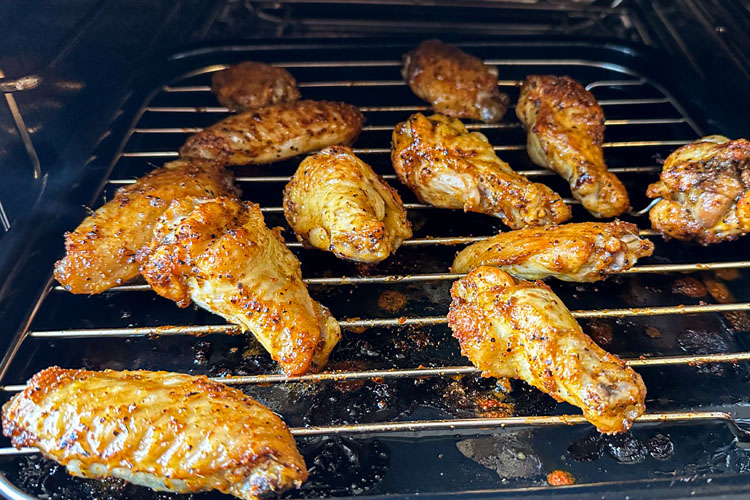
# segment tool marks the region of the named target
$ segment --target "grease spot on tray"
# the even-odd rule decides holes
[[[484,436],[460,441],[455,444],[458,450],[466,457],[495,472],[502,478],[514,478],[535,479],[539,477],[542,465],[540,460],[535,454],[531,442],[531,432],[525,431],[515,433],[498,435]]]

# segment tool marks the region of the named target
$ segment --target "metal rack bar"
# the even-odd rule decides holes
[[[461,278],[466,275],[462,273],[425,273],[421,274],[363,276],[351,276],[308,278],[302,280],[309,285],[349,285],[372,284],[401,283],[408,283],[434,281],[453,281]],[[681,273],[729,269],[741,269],[750,268],[750,261],[730,261],[724,262],[638,265],[614,274],[632,274]],[[112,287],[108,291],[128,292],[137,291],[150,291],[151,287],[146,284],[132,284]],[[66,291],[64,287],[58,285],[54,287],[54,291]]]
[[[327,372],[290,377],[282,374],[268,374],[244,376],[209,377],[210,380],[228,385],[255,385],[301,383],[317,383],[327,381],[336,382],[358,380],[384,380],[437,377],[451,377],[480,374],[482,371],[473,366],[448,366],[444,367],[428,368],[423,367],[403,369],[377,369],[357,371]],[[705,364],[718,364],[725,363],[734,364],[744,361],[750,361],[750,351],[743,352],[699,355],[670,356],[646,358],[625,359],[626,364],[631,367],[680,366],[693,366]],[[25,384],[0,386],[0,391],[9,392],[18,392],[25,389]]]
[[[229,113],[229,109],[221,106],[147,106],[144,111],[156,113]],[[659,97],[659,98],[606,99],[597,101],[601,106],[632,105],[664,104],[670,102],[668,98]],[[359,106],[360,111],[365,112],[412,112],[430,110],[431,108],[426,105],[390,105],[386,106]]]
[[[115,337],[167,336],[182,335],[233,334],[241,333],[236,325],[226,324],[224,325],[205,325],[142,327],[30,331],[26,334],[32,338],[63,338],[67,339],[80,338]],[[624,308],[593,310],[579,310],[571,311],[572,316],[577,319],[586,318],[637,317],[665,315],[699,314],[738,311],[750,311],[750,303],[692,305],[660,306],[637,308]],[[345,319],[338,322],[342,328],[405,327],[412,326],[428,326],[446,324],[447,320],[445,316],[356,319]]]
[[[405,80],[339,80],[337,81],[297,81],[297,88],[344,87],[377,87],[400,86],[406,86]],[[170,93],[190,93],[192,92],[205,93],[213,91],[210,85],[185,85],[175,86],[169,85],[163,87],[163,91]],[[522,80],[498,80],[498,86],[503,87],[516,87],[522,84]]]
[[[291,180],[291,176],[236,176],[235,181],[239,183],[268,182],[266,183],[277,182],[287,182]],[[653,173],[660,172],[662,168],[659,166],[634,166],[630,167],[614,167],[607,169],[613,173]],[[558,176],[559,174],[547,169],[536,169],[532,170],[518,170],[517,173],[527,177],[546,176]],[[130,179],[112,179],[108,180],[108,184],[115,185],[124,185],[136,183],[136,178]],[[386,180],[396,180],[399,178],[394,174],[385,174],[380,177]]]
[[[589,424],[582,415],[554,415],[550,416],[516,416],[492,418],[477,418],[371,423],[289,428],[291,434],[297,437],[392,433],[414,433],[436,431],[476,431],[512,427],[580,425]],[[731,415],[725,412],[709,411],[696,411],[692,412],[676,412],[646,413],[636,420],[634,424],[691,422],[702,421],[732,421]],[[35,448],[0,448],[0,456],[9,456],[38,453]]]
[[[649,118],[645,119],[629,119],[605,120],[605,126],[642,125],[652,125],[675,124],[686,123],[685,118]],[[133,133],[140,134],[191,134],[200,132],[205,128],[201,127],[150,127],[148,128],[137,128],[133,129]],[[510,122],[506,123],[465,123],[466,129],[473,130],[506,129],[518,129],[522,128],[522,124],[518,122]],[[372,131],[391,131],[395,128],[390,125],[365,125],[361,128],[363,132]]]
[[[604,143],[601,147],[608,148],[639,147],[664,146],[681,146],[690,143],[694,139],[686,139],[682,140],[627,141]],[[177,151],[144,151],[142,152],[123,152],[121,156],[127,158],[143,158],[156,157],[163,158],[180,156]],[[355,154],[391,154],[391,148],[351,148]],[[527,149],[524,143],[523,145],[505,145],[493,146],[493,151],[519,151]]]

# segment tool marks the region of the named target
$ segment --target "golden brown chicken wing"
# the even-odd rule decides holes
[[[604,433],[625,432],[644,411],[646,390],[641,378],[619,358],[604,351],[587,336],[558,297],[542,282],[517,281],[502,270],[492,267],[479,267],[453,285],[451,291],[452,300],[448,320],[454,336],[459,340],[462,352],[485,376],[519,378],[548,394],[558,401],[565,401],[581,408],[586,419]]]
[[[213,74],[212,79],[212,90],[221,104],[233,111],[243,111],[281,103],[297,101],[300,97],[296,81],[287,70],[262,63],[249,61],[234,65]]]
[[[306,158],[300,165],[292,179],[285,187],[283,202],[285,217],[300,241],[304,241],[316,248],[333,252],[337,257],[365,263],[376,263],[385,259],[399,247],[404,239],[411,237],[412,233],[402,201],[397,192],[372,170],[370,166],[356,157],[350,148],[343,146],[331,146],[317,154]]]
[[[566,281],[591,282],[604,279],[610,274],[629,269],[641,258],[652,254],[654,246],[652,242],[639,238],[638,228],[633,224],[620,221],[605,223],[578,223],[523,229],[499,234],[469,246],[459,253],[453,262],[452,271],[458,273],[466,273],[480,266],[495,266],[519,278],[535,280],[551,277]]]
[[[96,294],[138,276],[138,264],[135,258],[137,252],[151,240],[155,223],[173,200],[199,197],[230,196],[237,193],[231,173],[218,164],[200,160],[181,160],[171,162],[141,178],[134,183],[118,189],[115,193],[114,198],[88,217],[72,232],[65,233],[66,256],[55,264],[55,277],[68,291],[78,294]]]
[[[311,299],[301,276],[300,263],[286,246],[278,228],[269,230],[258,205],[229,198],[174,201],[158,222],[153,242],[138,254],[142,274],[157,293],[174,301],[181,307],[188,307],[191,299],[200,306],[225,318],[245,331],[250,330],[288,375],[298,375],[321,368],[340,337],[340,328],[328,309]]]
[[[475,119],[490,123],[498,122],[507,110],[509,99],[507,95],[499,91],[497,68],[485,66],[481,60],[465,53],[456,47],[445,44],[438,40],[426,40],[405,56],[402,72],[403,77],[414,93],[423,100],[430,102],[436,112],[455,117]]]
[[[180,150],[181,156],[212,160],[231,165],[258,164],[270,163],[324,147],[337,144],[350,145],[355,141],[361,130],[364,118],[356,107],[340,102],[302,100],[297,102],[274,105],[233,115],[191,136]]]
[[[532,75],[527,77],[522,86],[516,113],[528,132],[527,141],[527,150],[532,162],[555,171],[569,182],[573,196],[580,201],[585,208],[596,217],[615,217],[629,209],[629,200],[625,188],[617,177],[608,170],[603,158],[602,146],[604,127],[604,114],[593,95],[580,84],[569,77]]]
[[[261,496],[300,486],[307,477],[306,466],[287,427],[276,414],[236,389],[199,377],[165,372],[68,370],[53,366],[34,375],[24,391],[14,396],[2,409],[3,434],[18,448],[26,446],[38,448],[47,457],[65,465],[72,475],[89,478],[117,477],[155,490],[188,493],[216,490],[247,500],[256,500]]]
[[[709,136],[677,149],[666,159],[659,182],[649,185],[647,196],[651,198],[662,198],[649,213],[653,228],[663,233],[665,237],[670,237],[682,240],[692,240],[705,245],[734,240],[750,232],[750,141],[743,139],[731,140],[722,136]]]
[[[501,219],[505,224],[514,229],[563,222],[571,217],[570,209],[557,194],[545,185],[531,182],[523,176],[513,171],[508,164],[499,159],[485,136],[477,132],[469,133],[461,121],[441,115],[425,116],[419,113],[397,125],[393,133],[392,163],[401,182],[408,186],[423,202],[442,208],[460,209],[492,215]]]

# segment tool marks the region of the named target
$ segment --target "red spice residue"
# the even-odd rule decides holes
[[[575,484],[575,477],[570,473],[566,471],[560,470],[554,470],[547,475],[547,481],[549,485],[554,486],[566,486]]]

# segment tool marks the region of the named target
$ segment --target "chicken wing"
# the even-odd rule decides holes
[[[297,101],[300,97],[296,81],[287,70],[262,63],[249,61],[234,65],[213,74],[212,79],[212,90],[221,104],[233,111],[241,111],[258,108],[281,103]]]
[[[492,267],[479,267],[453,285],[451,291],[452,301],[448,318],[449,326],[460,343],[462,352],[485,376],[519,378],[548,394],[558,401],[565,401],[581,408],[586,419],[604,433],[616,433],[628,431],[634,420],[644,413],[646,390],[641,378],[619,358],[604,351],[587,336],[558,297],[542,282],[517,281],[502,270]]]
[[[152,239],[154,223],[166,210],[173,200],[197,197],[231,196],[237,193],[231,173],[218,164],[200,160],[175,160],[143,177],[133,184],[117,189],[114,198],[88,217],[72,232],[65,233],[66,256],[55,264],[55,278],[69,291],[76,294],[96,294],[138,276],[138,264],[135,258],[137,252]]]
[[[142,274],[157,293],[174,301],[181,307],[188,307],[191,299],[200,306],[225,318],[245,331],[249,329],[289,376],[319,370],[326,362],[329,354],[340,338],[340,328],[328,309],[312,300],[302,279],[299,261],[286,246],[278,228],[269,230],[258,205],[229,198],[174,201],[158,223],[153,241],[138,254]]]
[[[573,196],[595,217],[615,217],[629,209],[629,200],[625,188],[617,177],[606,169],[602,149],[604,126],[604,114],[593,95],[580,84],[569,77],[531,75],[527,77],[522,86],[516,112],[527,131],[527,151],[532,161],[537,165],[551,169],[562,176],[569,182]]]
[[[256,500],[261,496],[300,486],[307,477],[306,466],[287,427],[276,414],[236,389],[209,380],[205,377],[164,372],[134,371],[104,371],[68,370],[52,366],[34,375],[24,391],[14,396],[2,409],[3,434],[10,438],[15,447],[36,447],[47,457],[65,465],[71,475],[89,478],[116,477],[160,491],[193,493],[215,489],[248,500]]]
[[[458,48],[433,39],[422,42],[419,46],[404,56],[402,76],[415,94],[432,105],[436,112],[455,117],[475,119],[490,123],[498,122],[507,110],[509,99],[507,95],[499,91],[497,68],[485,66],[481,60],[465,53]]]
[[[743,139],[731,140],[722,136],[709,136],[677,149],[666,159],[659,181],[649,186],[647,196],[651,198],[663,198],[653,207],[649,215],[653,227],[665,236],[683,240],[692,240],[705,245],[734,240],[750,232],[750,141]]]
[[[292,179],[285,187],[283,202],[285,216],[298,238],[316,248],[333,252],[337,257],[365,263],[376,263],[385,259],[399,247],[404,239],[411,237],[411,228],[402,202],[397,192],[372,170],[370,166],[355,156],[350,148],[343,146],[331,146],[317,154],[306,158],[300,165]]]
[[[466,273],[480,266],[495,266],[519,278],[535,280],[551,277],[566,281],[581,282],[592,282],[604,279],[610,274],[629,269],[641,258],[652,254],[654,246],[651,241],[638,238],[638,228],[633,224],[620,221],[605,223],[579,223],[523,229],[499,234],[469,246],[459,253],[453,262],[452,271],[458,273]]]
[[[230,165],[261,164],[274,162],[328,146],[340,144],[349,145],[355,141],[361,130],[364,118],[356,107],[340,102],[302,100],[297,102],[274,105],[233,115],[191,136],[180,150],[181,156],[199,158],[217,161]]]
[[[425,116],[419,113],[397,125],[393,133],[392,163],[401,182],[408,186],[423,202],[442,208],[460,209],[492,215],[501,219],[505,224],[514,229],[529,226],[543,225],[563,222],[571,217],[570,209],[557,194],[545,185],[531,182],[523,176],[513,171],[508,164],[499,159],[485,136],[477,132],[469,133],[464,125],[458,120],[442,115]]]

